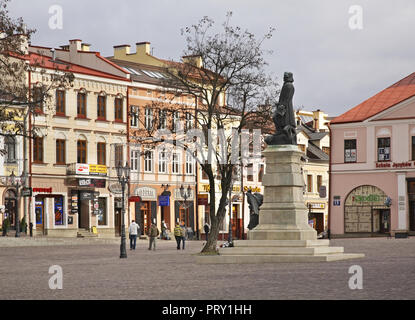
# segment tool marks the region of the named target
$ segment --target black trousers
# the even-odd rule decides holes
[[[180,249],[180,245],[182,238],[181,236],[175,236],[175,237],[177,244],[177,249]]]

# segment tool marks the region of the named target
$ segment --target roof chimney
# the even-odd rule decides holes
[[[130,54],[130,45],[116,45],[118,46],[113,46],[114,50],[114,58],[116,59],[120,59],[124,57],[129,54]]]
[[[140,43],[136,43],[136,53],[139,54],[146,54],[150,55],[150,42],[138,42]]]
[[[192,65],[198,68],[201,68],[203,65],[203,61],[201,56],[199,55],[191,55],[187,56],[183,56],[182,59],[184,63],[187,63]]]
[[[72,39],[74,40],[69,40],[69,51],[80,51],[81,49],[81,44],[82,40],[78,39]]]
[[[86,43],[82,43],[81,46],[81,50],[84,51],[88,51],[88,52],[90,51],[90,47],[91,45]]]

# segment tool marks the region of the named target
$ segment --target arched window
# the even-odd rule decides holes
[[[114,100],[114,117],[115,121],[119,122],[123,122],[123,98],[121,94],[118,94]]]
[[[97,101],[97,116],[98,120],[106,120],[106,97],[107,99],[105,92],[101,92],[98,96]]]
[[[78,92],[77,97],[77,117],[80,118],[86,118],[87,112],[87,97],[86,90],[84,89],[82,89]]]

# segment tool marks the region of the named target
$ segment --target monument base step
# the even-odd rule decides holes
[[[201,264],[247,264],[270,263],[293,263],[326,262],[336,261],[360,258],[364,258],[364,254],[349,254],[342,253],[338,254],[314,255],[226,255],[204,256],[196,256],[196,263]]]
[[[344,247],[329,247],[329,240],[241,240],[239,241],[234,241],[234,247],[220,248],[219,255],[200,255],[196,256],[196,262],[200,264],[222,264],[233,263],[237,264],[254,263],[277,263],[292,262],[296,263],[307,262],[326,262],[362,258],[366,255],[362,254],[344,253]]]

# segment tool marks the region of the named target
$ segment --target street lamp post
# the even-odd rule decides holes
[[[123,167],[120,162],[116,168],[117,172],[117,176],[122,189],[122,215],[121,220],[122,218],[121,226],[122,230],[121,231],[121,237],[120,254],[120,258],[127,258],[126,247],[125,223],[125,217],[124,219],[125,213],[125,186],[128,184],[130,176],[130,168],[127,162]]]
[[[12,186],[16,189],[16,201],[15,220],[15,226],[16,230],[15,237],[20,237],[20,230],[19,211],[19,190],[21,186],[25,184],[25,176],[18,177],[14,174],[14,170],[10,175],[10,182]]]

